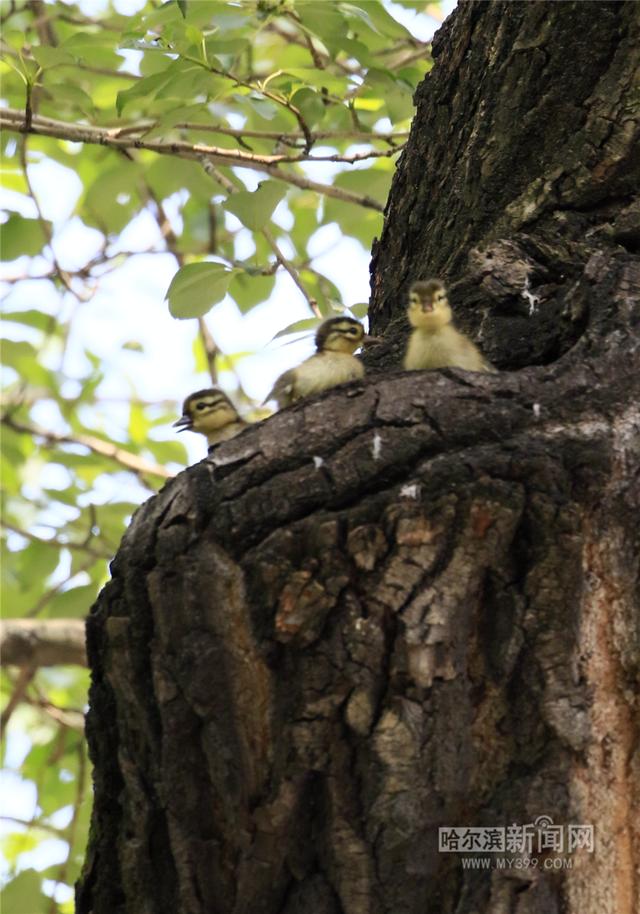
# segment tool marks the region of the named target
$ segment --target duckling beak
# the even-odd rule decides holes
[[[367,334],[366,333],[362,339],[362,346],[366,346],[378,344],[384,342],[383,338],[374,336]]]
[[[193,421],[190,416],[185,414],[172,424],[172,427],[176,427],[181,431],[190,430],[193,425]]]
[[[422,301],[421,305],[422,307],[422,311],[425,312],[432,312],[434,309],[434,305],[433,300],[430,300],[426,301]]]

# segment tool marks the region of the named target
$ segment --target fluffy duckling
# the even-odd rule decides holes
[[[404,368],[410,370],[438,369],[446,367],[456,367],[471,371],[493,372],[496,370],[484,357],[475,344],[454,326],[452,312],[444,284],[435,278],[427,281],[416,282],[411,286],[409,296],[408,319],[414,329],[410,337],[404,361]]]
[[[210,449],[220,442],[230,439],[246,428],[250,424],[241,419],[237,411],[229,399],[220,389],[210,388],[194,392],[185,399],[182,410],[184,414],[172,425],[182,431],[190,430],[205,435]]]
[[[276,400],[280,409],[285,408],[300,399],[352,380],[362,378],[365,372],[362,364],[354,355],[355,350],[367,343],[380,342],[377,338],[367,335],[359,321],[346,316],[327,319],[318,329],[315,337],[316,353],[297,366],[283,373],[276,381],[265,402],[272,399]]]

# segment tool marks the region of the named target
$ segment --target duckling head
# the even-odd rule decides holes
[[[317,353],[328,352],[335,352],[352,354],[360,347],[367,344],[381,342],[378,338],[366,334],[364,328],[360,322],[353,318],[345,316],[328,319],[319,327],[315,339]]]
[[[448,299],[447,291],[443,283],[435,278],[427,281],[414,282],[409,291],[409,306],[407,311],[409,322],[413,327],[428,330],[435,330],[451,322],[453,314]]]
[[[238,414],[232,403],[223,392],[215,388],[209,388],[192,393],[185,399],[182,410],[183,415],[172,425],[182,431],[188,430],[204,434],[210,434],[239,420]]]

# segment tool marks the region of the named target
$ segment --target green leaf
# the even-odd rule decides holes
[[[269,122],[274,120],[281,112],[280,107],[274,102],[268,99],[262,98],[258,96],[249,96],[246,100],[253,110],[261,119]]]
[[[368,311],[369,303],[367,302],[361,302],[349,306],[349,310],[355,318],[362,319],[367,315]]]
[[[347,30],[345,20],[336,3],[328,3],[324,0],[306,0],[306,2],[297,5],[297,11],[304,26],[320,38],[330,47],[346,34]]]
[[[36,542],[30,542],[25,549],[21,550],[16,556],[15,560],[18,576],[24,581],[37,581],[42,585],[44,585],[59,563],[58,551],[53,546]]]
[[[48,602],[46,610],[46,616],[52,618],[81,618],[87,615],[91,606],[97,595],[97,588],[92,584],[78,586],[58,593]]]
[[[52,373],[43,366],[40,362],[38,350],[31,344],[25,341],[17,341],[6,339],[2,343],[2,356],[4,364],[14,369],[20,377],[26,380],[32,385],[40,384],[45,387],[56,389]]]
[[[44,914],[52,901],[41,893],[41,876],[33,869],[28,869],[21,872],[3,888],[3,903],[2,910],[3,914]]]
[[[177,159],[167,156],[158,156],[145,171],[145,178],[155,195],[161,199],[165,199],[174,193],[182,189],[187,189],[193,197],[198,198],[201,207],[211,194],[213,186],[211,180],[205,173],[200,164],[192,161]],[[191,112],[185,112],[180,119],[188,120]],[[181,112],[185,109],[176,109]]]
[[[208,55],[236,55],[244,51],[250,44],[249,38],[221,38],[217,35],[207,38],[205,44]]]
[[[334,199],[327,199],[323,215],[325,223],[335,221],[344,233],[356,237],[369,250],[374,237],[381,235],[382,223],[382,213]],[[384,205],[391,182],[393,166],[379,165],[378,167],[339,173],[334,182],[335,186],[371,196]]]
[[[96,109],[93,98],[87,94],[84,90],[75,85],[70,84],[66,79],[66,69],[55,74],[57,78],[54,81],[54,73],[47,78],[47,87],[49,91],[56,100],[57,113],[63,103],[68,103],[68,106],[74,107],[87,116],[92,115]]]
[[[186,448],[180,441],[155,441],[149,438],[146,443],[148,449],[151,453],[156,461],[162,464],[175,463],[182,465],[187,465],[189,461]]]
[[[103,170],[97,173],[81,204],[84,221],[109,233],[121,232],[139,210],[141,203],[139,192],[139,178],[143,171],[142,166],[134,162],[124,162],[110,169]]]
[[[76,30],[60,45],[60,49],[69,53],[80,63],[117,70],[123,59],[116,54],[113,36],[106,30],[100,29],[92,32],[85,30]]]
[[[276,207],[286,194],[287,188],[285,184],[273,181],[263,181],[254,192],[242,191],[230,195],[224,203],[225,210],[234,214],[248,228],[257,232],[269,222]]]
[[[186,19],[187,13],[187,0],[176,0],[179,9],[184,19]]]
[[[194,336],[192,344],[192,352],[194,359],[194,370],[196,374],[203,374],[208,372],[209,368],[207,355],[200,334]]]
[[[0,171],[0,185],[7,190],[12,190],[24,194],[28,194],[28,187],[22,169],[11,164],[11,159],[5,158]]]
[[[150,423],[147,419],[143,408],[139,403],[133,402],[130,407],[128,430],[131,441],[139,445],[144,444],[150,427]]]
[[[323,119],[325,112],[325,106],[319,93],[308,87],[305,87],[298,90],[291,96],[291,103],[301,112],[302,116],[308,127],[313,128],[317,126]]]
[[[173,73],[169,64],[166,69],[143,78],[139,79],[134,85],[127,89],[118,92],[116,99],[116,110],[119,116],[121,115],[127,105],[136,100],[141,99],[145,99],[149,100],[155,98],[157,91],[171,81]]]
[[[267,301],[273,290],[275,283],[275,275],[257,275],[253,276],[248,273],[238,271],[229,285],[229,294],[233,297],[241,312],[246,313],[257,304]]]
[[[55,318],[51,315],[44,312],[33,309],[28,309],[23,311],[5,312],[1,315],[2,320],[23,324],[44,332],[49,332],[55,324]]]
[[[12,211],[7,221],[2,225],[2,240],[0,248],[3,260],[10,261],[24,255],[33,256],[39,253],[48,241],[39,220],[26,218]]]
[[[169,304],[169,310],[172,316],[179,319],[186,319],[200,317],[209,311],[212,306],[224,298],[233,272],[218,263],[202,262],[187,265],[178,270],[171,283],[166,294]]]
[[[278,331],[272,339],[273,340],[277,339],[283,336],[294,334],[307,333],[311,331],[315,331],[321,322],[321,319],[315,317],[300,320],[293,323]]]
[[[31,53],[41,67],[46,69],[65,64],[73,63],[74,59],[72,55],[60,48],[43,45],[34,45],[31,49]]]
[[[192,196],[182,208],[181,213],[183,221],[183,230],[177,244],[178,250],[192,255],[198,253],[206,254],[212,250],[212,213],[210,207],[200,199]],[[223,255],[220,243],[218,243],[218,254]]]
[[[23,853],[33,850],[40,842],[41,836],[31,829],[27,832],[14,832],[2,837],[0,841],[2,852],[9,864],[14,868],[18,856]]]
[[[379,0],[351,0],[351,2],[343,4],[343,10],[349,17],[359,18],[380,35],[396,39],[411,39],[411,34],[404,26],[391,16]]]

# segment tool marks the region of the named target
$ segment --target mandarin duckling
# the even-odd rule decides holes
[[[230,439],[249,426],[239,415],[236,409],[230,400],[221,390],[214,388],[209,388],[194,392],[185,399],[182,410],[183,415],[172,425],[182,431],[194,431],[205,436],[209,445],[209,449],[220,442]]]
[[[409,339],[404,361],[404,368],[410,370],[438,369],[448,367],[456,367],[471,371],[494,372],[495,369],[470,339],[456,328],[453,323],[453,313],[449,302],[446,288],[440,280],[432,279],[427,281],[415,282],[410,289],[409,296],[408,319],[414,329]]]
[[[363,364],[354,356],[354,352],[362,345],[380,341],[376,338],[368,335],[359,321],[351,317],[341,316],[326,320],[318,329],[315,337],[316,353],[297,366],[283,373],[276,381],[265,402],[271,399],[276,400],[280,409],[287,407],[298,400],[340,384],[363,377],[365,372]]]

